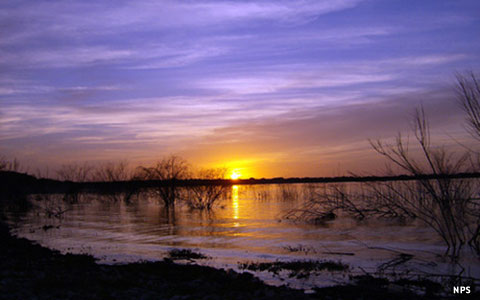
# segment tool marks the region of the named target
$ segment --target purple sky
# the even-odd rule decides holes
[[[226,166],[239,169],[243,176],[327,176],[343,174],[346,170],[372,172],[383,167],[383,162],[370,148],[367,139],[392,137],[398,131],[407,131],[414,108],[422,103],[432,122],[432,130],[439,144],[453,144],[451,137],[464,141],[463,115],[454,99],[455,72],[478,71],[480,66],[480,1],[383,1],[379,0],[283,1],[110,1],[100,3],[89,1],[7,1],[0,2],[0,153],[8,157],[15,157],[34,167],[56,166],[73,161],[100,161],[126,159],[135,164],[148,164],[166,154],[180,154],[197,166]]]

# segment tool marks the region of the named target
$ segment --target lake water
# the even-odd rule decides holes
[[[93,254],[102,263],[122,263],[143,260],[160,260],[167,256],[168,251],[177,248],[187,248],[207,255],[211,259],[197,260],[199,264],[238,270],[238,262],[288,261],[302,259],[325,259],[343,262],[350,265],[350,272],[326,272],[304,279],[289,278],[288,274],[273,275],[267,272],[255,273],[269,284],[286,284],[296,288],[308,289],[314,286],[324,286],[345,282],[350,274],[373,273],[402,253],[413,254],[412,260],[395,267],[395,271],[428,272],[451,274],[460,272],[460,268],[441,257],[446,249],[438,237],[431,229],[420,224],[401,224],[389,222],[359,222],[341,217],[320,226],[289,221],[283,218],[290,210],[300,207],[305,199],[305,186],[296,184],[288,186],[286,197],[284,185],[244,185],[232,186],[228,196],[220,201],[211,212],[190,210],[186,205],[177,204],[174,211],[167,212],[157,199],[142,197],[130,204],[110,201],[97,195],[87,195],[79,202],[70,206],[60,219],[44,217],[46,208],[51,210],[63,205],[60,199],[62,195],[52,195],[41,201],[34,201],[36,208],[23,215],[10,214],[10,220],[16,235],[36,241],[40,244],[64,252]],[[464,275],[480,277],[478,259],[467,255],[461,263],[465,270]],[[320,187],[309,185],[309,190]]]

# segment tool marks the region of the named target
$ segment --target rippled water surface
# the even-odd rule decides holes
[[[36,241],[43,245],[65,252],[92,254],[104,263],[118,263],[142,260],[162,260],[169,250],[176,248],[188,248],[202,253],[212,258],[196,261],[201,264],[217,267],[238,269],[238,262],[248,262],[305,259],[326,259],[348,263],[351,267],[351,272],[373,272],[402,253],[411,254],[415,257],[401,267],[419,271],[452,273],[458,271],[458,266],[453,266],[438,257],[445,249],[441,241],[432,230],[418,224],[403,224],[382,222],[368,223],[359,223],[346,218],[339,218],[321,226],[288,221],[283,218],[286,213],[302,204],[306,197],[304,185],[288,185],[287,194],[284,187],[277,185],[232,186],[228,197],[222,199],[211,212],[191,210],[180,202],[173,211],[166,211],[158,200],[144,197],[130,204],[110,201],[98,195],[88,195],[78,203],[70,206],[61,219],[44,217],[45,207],[53,209],[62,202],[50,195],[50,201],[35,202],[38,207],[23,215],[11,215],[10,219],[16,234]],[[286,283],[296,287],[306,287],[328,285],[342,281],[346,276],[343,272],[329,273],[306,279],[296,280],[263,272],[256,274],[269,283],[278,284]],[[473,276],[480,277],[478,261],[468,259],[464,262]]]

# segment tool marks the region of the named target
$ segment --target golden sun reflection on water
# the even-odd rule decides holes
[[[237,220],[239,217],[239,200],[238,187],[237,185],[233,185],[232,188],[232,203],[233,211],[232,209],[233,215],[233,219]],[[234,226],[236,227],[240,226],[238,222],[235,222]]]

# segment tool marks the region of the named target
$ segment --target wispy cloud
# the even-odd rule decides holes
[[[430,66],[434,66],[462,60],[469,58],[469,55],[464,54],[460,53],[452,54],[445,54],[433,53],[429,55],[413,56],[401,57],[378,61],[379,65],[399,67],[407,67]]]
[[[153,50],[150,54],[151,58],[146,62],[144,60],[145,56],[140,54],[136,57],[138,61],[133,61],[131,65],[124,67],[127,69],[157,69],[181,67],[186,66],[204,59],[216,57],[226,53],[227,49],[219,47],[210,47],[206,46],[202,47],[195,46],[182,49],[172,48],[166,51],[157,51]],[[152,52],[157,54],[152,56]],[[142,59],[139,62],[138,59]]]
[[[216,89],[225,90],[236,93],[241,94],[275,93],[287,89],[307,89],[334,87],[344,86],[376,82],[382,82],[392,80],[395,76],[388,74],[333,74],[324,71],[322,72],[281,72],[280,76],[276,78],[279,74],[262,74],[262,76],[255,77],[224,79],[215,79],[199,83],[202,88],[214,87]]]
[[[158,1],[142,0],[131,2],[39,1],[1,2],[0,10],[0,151],[38,157],[62,153],[63,159],[114,157],[127,153],[147,159],[158,153],[184,151],[200,163],[213,160],[208,153],[231,153],[241,162],[253,161],[266,167],[284,161],[283,168],[289,171],[297,163],[300,170],[307,170],[316,156],[333,160],[339,152],[360,158],[365,148],[363,133],[384,129],[380,134],[393,134],[406,120],[398,116],[415,105],[408,97],[427,98],[436,115],[448,117],[444,110],[453,108],[443,99],[436,106],[429,93],[452,83],[454,71],[479,68],[480,42],[476,39],[479,1],[435,5],[430,2],[408,3],[401,10],[388,2],[347,0],[317,1],[213,1]],[[194,145],[204,154],[195,156],[190,147]],[[293,162],[293,153],[302,157]],[[446,98],[440,93],[434,93],[440,99]]]
[[[99,34],[107,34],[117,31],[133,31],[146,28],[160,30],[173,27],[198,26],[205,26],[221,23],[232,23],[256,20],[272,20],[276,22],[292,22],[297,23],[324,14],[354,7],[362,1],[356,0],[335,0],[322,2],[307,0],[294,2],[282,0],[283,1],[264,1],[260,2],[248,1],[243,2],[233,1],[190,1],[186,2],[170,1],[141,1],[117,3],[113,5],[106,3],[97,3],[49,1],[41,1],[16,5],[4,5],[0,14],[8,28],[7,36],[2,43],[17,42],[22,39],[30,39],[38,34],[78,34],[88,36]],[[37,27],[39,24],[44,25],[41,30]],[[56,16],[54,19],[50,18],[53,12]],[[29,20],[29,22],[22,22],[22,20]]]

